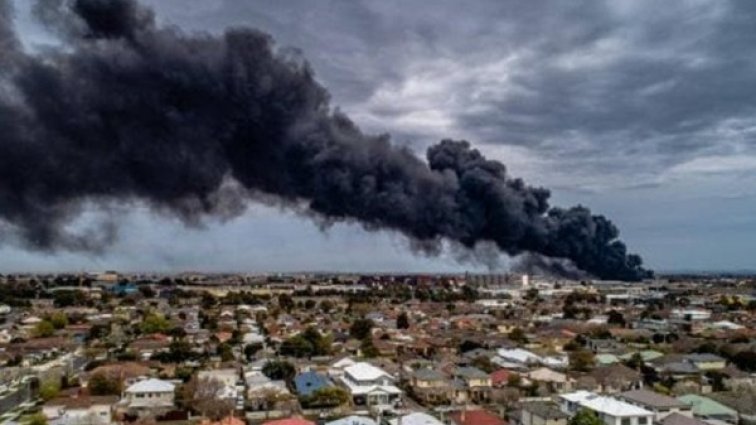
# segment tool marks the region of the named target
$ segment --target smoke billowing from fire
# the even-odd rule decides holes
[[[295,56],[276,50],[269,35],[250,29],[231,29],[219,36],[183,33],[177,28],[158,28],[150,11],[130,0],[64,0],[39,2],[36,15],[66,42],[58,51],[24,52],[13,30],[9,0],[0,0],[0,229],[36,249],[92,250],[111,240],[114,231],[108,222],[86,234],[72,232],[68,225],[81,213],[83,204],[108,205],[139,201],[191,223],[208,216],[239,214],[247,201],[273,197],[284,206],[301,209],[321,222],[355,221],[367,228],[399,231],[419,246],[431,251],[445,240],[470,248],[481,242],[493,242],[504,254],[515,255],[531,252],[546,257],[567,259],[580,269],[600,278],[636,280],[646,276],[640,257],[628,254],[613,223],[581,206],[565,209],[548,206],[549,191],[508,176],[504,164],[486,158],[464,141],[445,140],[429,148],[425,162],[409,150],[392,145],[387,135],[366,135],[343,114],[329,106],[329,93],[316,82],[307,63]]]

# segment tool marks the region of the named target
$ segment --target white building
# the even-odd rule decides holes
[[[398,418],[389,419],[388,423],[391,425],[444,425],[444,423],[438,419],[426,413],[420,412],[414,412],[402,416]]]
[[[352,415],[347,417],[328,422],[324,425],[379,425],[374,419],[368,417]]]
[[[128,387],[124,392],[120,404],[129,410],[136,413],[152,413],[169,410],[174,407],[175,395],[175,385],[170,382],[154,378],[150,378],[135,383]]]
[[[595,412],[605,425],[652,425],[655,416],[653,412],[632,404],[617,399],[612,397],[599,395],[588,391],[579,391],[571,393],[559,395],[560,407],[563,412],[569,415],[573,415],[582,409],[587,409]]]
[[[501,361],[498,363],[506,363],[516,365],[522,368],[525,368],[536,364],[540,364],[542,361],[541,357],[527,350],[519,348],[509,349],[503,348],[498,350],[494,359],[495,363],[497,358]]]
[[[711,318],[711,311],[703,309],[687,308],[689,309],[672,309],[670,313],[670,318],[678,320],[685,320],[698,321],[707,320]]]
[[[51,425],[109,425],[114,423],[112,416],[112,410],[114,405],[118,400],[117,396],[84,396],[80,397],[65,397],[51,400],[43,406],[42,412],[48,420]]]
[[[340,381],[343,385],[351,394],[355,404],[371,406],[378,405],[393,405],[401,398],[402,392],[399,388],[395,386],[395,378],[381,369],[368,363],[362,362],[344,368]]]

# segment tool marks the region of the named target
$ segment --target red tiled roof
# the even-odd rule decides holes
[[[509,378],[513,373],[510,370],[504,369],[500,369],[490,373],[490,377],[492,381],[492,385],[497,386],[507,383]]]
[[[492,413],[485,410],[470,410],[463,412],[454,412],[449,414],[449,417],[455,425],[505,425],[508,423]],[[464,420],[461,419],[464,414]]]

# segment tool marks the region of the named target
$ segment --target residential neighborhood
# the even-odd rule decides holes
[[[563,280],[516,275],[301,275],[250,276],[236,275],[134,275],[110,273],[74,275],[3,275],[1,285],[0,420],[4,424],[26,423],[66,425],[151,424],[308,424],[583,425],[586,418],[608,425],[739,425],[756,423],[756,319],[755,280],[661,278],[637,283]]]

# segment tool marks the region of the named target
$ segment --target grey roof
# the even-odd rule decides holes
[[[622,398],[629,402],[657,408],[687,407],[687,405],[675,398],[652,391],[645,389],[641,389],[637,390],[633,390],[621,393],[619,398]]]
[[[725,359],[717,355],[709,353],[694,353],[686,356],[686,360],[693,362],[721,362],[725,361]]]
[[[692,364],[684,361],[682,362],[673,362],[665,364],[660,367],[663,371],[671,373],[682,374],[695,374],[700,371]]]
[[[660,421],[661,425],[709,425],[708,423],[701,420],[683,415],[675,412],[665,417]]]
[[[529,402],[522,404],[522,410],[530,413],[541,418],[553,420],[564,419],[569,418],[569,415],[561,411],[554,403],[544,402]]]
[[[428,381],[441,380],[445,379],[445,375],[436,370],[428,368],[422,368],[413,372],[413,377],[421,380]]]
[[[456,371],[455,375],[469,379],[485,379],[489,377],[489,375],[479,369],[475,367],[459,367]]]

